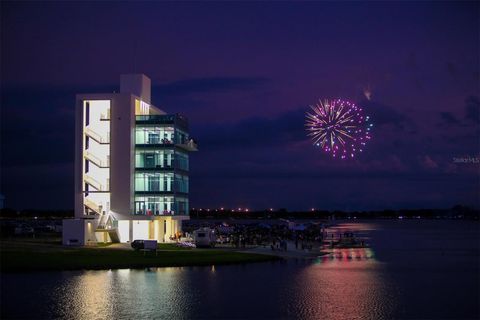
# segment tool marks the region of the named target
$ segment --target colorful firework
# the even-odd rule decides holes
[[[310,106],[314,113],[306,112],[306,129],[314,144],[326,152],[331,153],[334,158],[338,157],[342,159],[350,158],[354,158],[357,152],[362,152],[365,145],[371,138],[370,131],[373,124],[369,123],[369,116],[363,116],[363,109],[348,101],[338,99],[327,101],[329,100],[320,101],[316,106]]]

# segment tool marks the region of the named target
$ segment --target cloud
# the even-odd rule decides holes
[[[391,107],[377,102],[365,100],[359,103],[364,106],[364,110],[366,114],[370,115],[372,121],[376,127],[381,126],[388,125],[392,125],[399,129],[407,130],[408,129],[412,130],[416,127],[413,122],[410,118]]]
[[[442,120],[442,123],[449,125],[459,124],[459,120],[450,112],[440,112],[440,116]]]
[[[426,169],[436,169],[439,167],[437,163],[428,155],[426,155],[422,158],[421,163],[421,165]]]
[[[447,126],[454,125],[467,128],[480,123],[480,99],[476,96],[470,96],[465,99],[464,114],[463,118],[455,116],[452,112],[440,112],[440,117],[442,121],[439,125],[440,127],[447,125]]]
[[[233,124],[228,124],[201,126],[196,130],[198,135],[199,141],[210,148],[227,147],[237,148],[242,147],[273,146],[306,140],[304,125],[305,108],[301,108],[281,114],[281,115],[271,119],[263,117],[252,117]]]
[[[249,90],[255,87],[265,84],[269,80],[261,77],[211,77],[209,78],[196,78],[181,80],[154,87],[161,95],[187,95],[193,93],[220,92],[224,92],[236,90]]]

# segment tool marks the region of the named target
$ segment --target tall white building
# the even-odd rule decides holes
[[[195,142],[189,138],[187,118],[179,115],[168,114],[151,104],[151,86],[150,79],[142,74],[121,75],[120,93],[90,94],[77,94],[76,99],[75,136],[75,219],[64,220],[63,243],[67,245],[84,245],[99,242],[130,242],[137,239],[155,239],[160,242],[167,242],[181,230],[182,220],[189,219],[188,188],[189,152],[197,150]]]

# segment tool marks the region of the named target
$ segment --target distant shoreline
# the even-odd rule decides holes
[[[308,210],[290,210],[282,208],[269,208],[262,210],[253,210],[246,208],[192,208],[189,213],[190,219],[307,219],[336,220],[350,220],[355,218],[360,219],[419,219],[444,219],[467,220],[480,220],[480,209],[463,205],[457,205],[450,208],[399,209],[361,210],[327,210],[319,208],[312,208]],[[67,219],[74,218],[74,214],[73,210],[41,210],[33,209],[17,210],[9,208],[4,208],[0,210],[0,220],[5,219],[28,218],[37,219]]]

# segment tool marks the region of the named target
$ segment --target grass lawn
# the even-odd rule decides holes
[[[182,247],[175,245],[177,244],[171,243],[158,243],[157,247],[159,251],[160,250],[176,250],[174,251],[183,250],[193,250],[193,248],[186,247]]]
[[[250,253],[237,252],[232,250],[198,249],[180,248],[170,244],[162,244],[156,256],[154,252],[138,252],[130,250],[113,249],[106,247],[67,248],[55,243],[43,243],[12,241],[1,241],[0,246],[0,271],[5,272],[28,271],[60,270],[105,269],[137,268],[183,266],[196,266],[241,263],[271,261],[279,258],[270,256]]]

